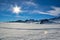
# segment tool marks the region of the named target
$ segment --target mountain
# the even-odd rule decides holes
[[[55,17],[57,18],[53,18],[49,20],[52,21],[56,23],[59,23],[60,25],[60,17]]]
[[[31,19],[23,21],[23,20],[11,21],[8,22],[13,22],[17,23],[15,22],[22,23],[31,23],[42,24],[60,24],[60,17],[54,17],[56,18],[47,19],[37,20]]]
[[[25,23],[29,23],[40,22],[38,20],[30,19],[28,20],[24,20],[26,21],[21,20],[13,21],[8,21],[10,22],[14,22]]]
[[[41,20],[41,22],[39,23],[44,24],[60,24],[60,17],[54,17],[56,18],[46,19]]]

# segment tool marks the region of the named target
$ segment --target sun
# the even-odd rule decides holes
[[[14,9],[12,11],[14,12],[12,13],[19,14],[21,11],[21,7],[18,7],[17,5],[11,9]]]

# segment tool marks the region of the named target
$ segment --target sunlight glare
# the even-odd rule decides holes
[[[18,7],[17,4],[14,8],[13,6],[13,13],[18,14],[21,12],[21,7]]]
[[[44,31],[44,34],[47,34],[48,32],[49,31]]]

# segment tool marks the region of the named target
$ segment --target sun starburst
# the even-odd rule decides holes
[[[14,12],[12,13],[19,14],[21,11],[21,7],[18,7],[16,4],[15,8],[14,6],[12,11]]]

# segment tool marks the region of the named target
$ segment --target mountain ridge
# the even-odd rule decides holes
[[[31,19],[23,21],[23,20],[11,21],[8,22],[13,22],[24,23],[32,23],[43,24],[52,24],[52,23],[56,24],[60,24],[60,17],[57,17],[48,19],[37,20]]]

